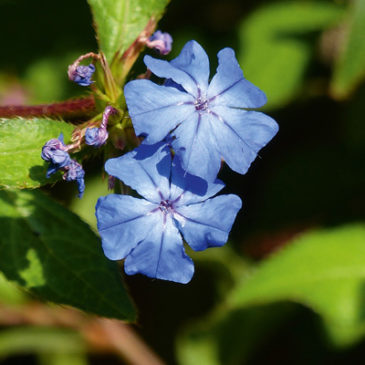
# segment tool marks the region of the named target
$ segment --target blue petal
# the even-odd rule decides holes
[[[171,168],[171,156],[169,148],[163,141],[154,145],[141,145],[131,152],[117,158],[109,159],[105,165],[105,170],[111,175],[116,177],[132,188],[149,201],[158,203],[162,200],[168,198],[169,194],[169,183]]]
[[[219,64],[216,75],[213,78],[209,86],[208,93],[208,100],[210,100],[210,104],[220,105],[224,105],[241,108],[255,108],[263,106],[267,100],[265,94],[258,88],[244,78],[243,73],[235,57],[234,51],[230,48],[224,48],[218,54]]]
[[[186,241],[194,251],[199,251],[204,250],[209,247],[215,247],[224,245],[228,238],[229,233],[236,216],[242,205],[240,198],[235,195],[221,195],[201,203],[184,206],[176,208],[177,213],[176,220],[179,225],[179,229],[182,233]]]
[[[169,62],[161,60],[155,59],[149,56],[145,56],[144,61],[147,67],[156,75],[163,78],[170,78],[179,84],[183,86],[184,89],[195,97],[200,97],[202,93],[205,94],[207,90],[210,70],[208,57],[205,51],[197,42],[192,40],[186,43],[179,56]]]
[[[197,111],[181,124],[172,134],[177,138],[171,143],[176,153],[181,159],[183,169],[192,174],[203,178],[210,182],[215,180],[221,165],[221,160],[217,148],[216,143],[211,132],[211,128],[209,119],[210,117],[208,113],[201,114]]]
[[[137,135],[146,135],[145,143],[152,144],[160,141],[173,129],[181,122],[187,118],[191,113],[195,112],[194,101],[191,95],[180,91],[175,88],[157,85],[148,80],[135,80],[128,83],[124,89],[126,100],[131,118]]]
[[[212,110],[211,115],[214,119],[211,124],[219,152],[231,169],[241,174],[245,174],[253,161],[256,157],[259,150],[263,147],[274,137],[278,130],[278,125],[273,119],[263,113],[252,111],[247,111],[225,107],[217,107]]]
[[[186,283],[190,281],[194,272],[194,265],[191,259],[186,255],[181,237],[171,217],[166,216],[166,222],[163,221],[163,213],[161,213],[160,222],[156,224],[145,239],[127,256],[124,267],[126,274],[131,275],[138,273],[144,274],[149,277],[172,281],[180,283]]]
[[[217,179],[213,182],[209,182],[199,177],[190,174],[183,170],[178,156],[174,157],[171,176],[171,186],[170,201],[174,202],[175,207],[201,202],[215,195],[225,186],[223,182]]]
[[[134,247],[141,241],[145,239],[156,224],[156,215],[149,213],[157,207],[155,205],[142,199],[134,198],[130,196],[111,194],[107,196],[99,198],[96,207],[96,213],[98,229],[102,239],[102,245],[105,255],[112,260],[117,260],[125,258]]]

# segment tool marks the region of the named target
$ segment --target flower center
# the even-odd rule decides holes
[[[194,103],[196,110],[202,112],[207,110],[208,108],[208,100],[202,98],[198,98]]]
[[[172,203],[168,200],[164,200],[160,202],[160,204],[159,209],[165,214],[171,213],[173,211],[173,207]]]

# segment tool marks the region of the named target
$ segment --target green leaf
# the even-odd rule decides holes
[[[133,320],[134,316],[133,307],[123,286],[119,269],[117,263],[107,260],[103,254],[100,241],[90,228],[75,215],[40,192],[41,191],[0,191],[0,231],[2,232],[0,242],[0,269],[8,279],[15,281],[32,292],[46,299],[57,303],[71,305],[102,316]]]
[[[322,316],[332,339],[337,345],[347,345],[357,340],[365,334],[365,317],[364,313],[365,295],[365,225],[348,225],[340,228],[317,231],[300,236],[291,244],[261,264],[248,279],[237,285],[230,296],[229,301],[233,308],[241,308],[287,300],[303,304],[309,307]]]
[[[285,105],[294,98],[301,88],[304,78],[305,71],[312,55],[313,43],[305,39],[313,33],[327,28],[340,19],[343,13],[343,9],[333,4],[324,2],[283,2],[265,6],[253,13],[241,24],[239,32],[240,46],[238,57],[239,62],[244,71],[246,77],[266,93],[268,100],[266,107],[271,108]]]
[[[0,273],[0,303],[2,304],[13,305],[17,305],[22,304],[27,301],[27,296],[25,292],[21,291],[15,284],[7,280],[1,272]]]
[[[331,88],[334,95],[339,98],[343,98],[349,95],[360,82],[364,80],[365,76],[365,5],[365,1],[361,0],[356,0],[351,3],[351,9],[347,21],[345,32],[345,43],[341,50],[342,51],[335,67]]]
[[[65,142],[69,141],[72,132],[74,128],[73,126],[64,122],[40,118],[29,119],[17,118],[12,119],[0,119],[0,170],[2,171],[0,179],[0,188],[4,189],[13,188],[35,188],[57,180],[60,176],[59,174],[49,179],[46,178],[46,172],[49,165],[41,159],[41,154],[42,146],[49,140],[53,138],[57,138],[61,132],[64,134]]]
[[[87,0],[92,10],[100,50],[105,54],[107,59],[110,63],[116,53],[122,54],[136,39],[146,26],[151,17],[157,22],[160,18],[169,0]]]

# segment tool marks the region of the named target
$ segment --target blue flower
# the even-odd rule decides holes
[[[70,79],[76,83],[81,86],[88,86],[95,82],[90,79],[95,71],[95,67],[92,63],[87,66],[77,66],[76,68],[72,68],[70,72],[69,70],[69,75]]]
[[[172,47],[173,40],[170,34],[166,32],[162,32],[158,30],[147,40],[146,45],[150,48],[156,49],[160,54],[165,55],[166,55],[171,51]]]
[[[98,226],[105,255],[112,260],[125,259],[124,268],[128,275],[140,273],[150,277],[184,283],[189,282],[194,272],[193,262],[185,253],[182,236],[192,249],[199,251],[210,247],[221,246],[225,244],[236,214],[241,207],[241,199],[234,195],[224,195],[211,198],[223,188],[224,184],[219,180],[209,183],[200,178],[188,174],[182,170],[178,157],[172,163],[170,149],[163,142],[152,146],[142,145],[135,150],[121,157],[108,160],[105,166],[106,171],[134,189],[146,199],[140,199],[129,196],[113,194],[99,198],[96,207]]]
[[[176,153],[181,159],[183,168],[190,173],[212,181],[216,177],[221,165],[221,157],[235,171],[242,174],[246,173],[251,163],[256,157],[259,150],[269,142],[278,131],[277,123],[271,118],[260,112],[245,110],[260,107],[266,103],[265,94],[251,83],[245,79],[232,49],[226,48],[218,53],[219,66],[215,75],[209,84],[209,61],[206,53],[197,42],[191,41],[186,44],[178,57],[169,62],[145,56],[144,61],[148,68],[157,76],[169,80],[165,85],[158,85],[148,80],[134,80],[125,85],[125,96],[136,134],[146,136],[145,143],[152,144],[159,142],[170,133],[174,137],[173,146]]]

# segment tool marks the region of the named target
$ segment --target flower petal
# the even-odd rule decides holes
[[[219,65],[217,69],[217,72],[211,81],[208,91],[208,100],[210,100],[210,104],[220,105],[224,105],[241,108],[257,108],[263,106],[267,100],[265,94],[258,88],[244,78],[243,73],[235,57],[234,51],[230,48],[224,48],[218,53]]]
[[[171,178],[171,191],[169,200],[174,202],[174,206],[177,207],[182,205],[186,205],[194,203],[199,203],[206,200],[219,192],[225,186],[223,182],[217,179],[213,182],[208,182],[201,178],[188,173],[182,169],[180,159],[176,156],[175,156],[172,167]]]
[[[225,107],[220,107],[216,106],[210,114],[216,118],[212,123],[212,132],[215,137],[217,148],[220,154],[231,169],[241,174],[245,174],[256,157],[259,150],[263,147],[274,137],[278,130],[278,125],[273,119],[263,113],[252,111],[247,111]]]
[[[178,128],[171,134],[177,138],[171,143],[177,155],[180,157],[183,169],[192,174],[203,178],[210,182],[215,180],[221,165],[221,160],[216,145],[215,141],[212,137],[210,122],[209,120],[210,116],[208,113],[202,113],[196,112],[181,124],[178,127]]]
[[[162,200],[168,198],[169,194],[169,183],[171,168],[171,156],[170,151],[165,142],[161,142],[154,145],[148,145],[142,144],[134,150],[118,158],[109,159],[105,165],[105,170],[111,175],[116,177],[135,190],[143,197],[152,202],[158,203]]]
[[[156,215],[150,212],[157,206],[143,199],[139,199],[124,195],[109,194],[108,196],[99,198],[96,207],[96,214],[99,232],[102,238],[102,245],[105,255],[112,260],[117,260],[125,258],[128,254],[137,244],[148,236],[150,232],[156,224]]]
[[[144,274],[149,277],[172,281],[182,283],[186,283],[190,281],[194,272],[194,265],[192,261],[186,254],[183,245],[182,239],[171,217],[166,216],[166,222],[163,222],[163,216],[161,216],[160,222],[156,223],[146,239],[139,243],[137,247],[127,256],[124,267],[126,274],[131,275],[138,273]]]
[[[200,97],[202,93],[206,93],[208,87],[209,73],[210,73],[209,60],[207,55],[203,48],[195,41],[193,40],[186,43],[178,57],[169,62],[163,60],[155,59],[149,56],[145,56],[144,61],[147,67],[156,75],[162,78],[172,79],[177,83],[183,86],[186,91],[195,97]]]
[[[124,90],[130,116],[132,120],[136,135],[146,135],[145,143],[152,144],[161,141],[173,129],[193,112],[195,112],[194,101],[192,96],[175,88],[157,85],[148,80],[135,80],[130,82],[125,86]]]
[[[198,251],[204,250],[209,247],[215,247],[224,245],[228,239],[228,235],[230,231],[236,216],[242,205],[241,200],[237,195],[222,195],[208,200],[202,203],[183,206],[176,208],[177,213],[181,216],[176,217],[179,227],[186,241],[193,250]]]

